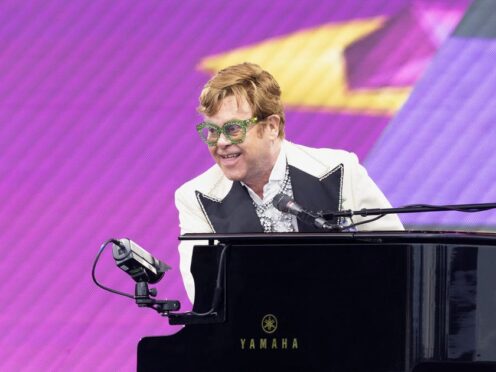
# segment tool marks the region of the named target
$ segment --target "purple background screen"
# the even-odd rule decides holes
[[[91,266],[101,243],[109,238],[129,237],[174,268],[157,286],[160,298],[178,298],[186,311],[189,307],[179,273],[177,249],[178,221],[172,195],[179,185],[211,166],[212,159],[198,138],[194,126],[202,118],[195,112],[198,94],[214,68],[248,59],[266,66],[280,80],[287,103],[287,136],[291,141],[317,147],[334,147],[356,152],[395,206],[417,203],[495,202],[496,179],[494,147],[496,107],[495,43],[491,39],[449,38],[468,7],[468,0],[424,1],[401,0],[297,1],[193,1],[7,1],[0,1],[0,296],[0,367],[1,371],[78,370],[135,370],[137,341],[143,336],[178,332],[152,310],[136,308],[132,300],[106,293],[91,283]],[[465,217],[436,214],[404,218],[409,226],[495,230],[496,214],[489,212]],[[134,281],[116,267],[109,251],[104,253],[96,275],[105,285],[133,293]]]

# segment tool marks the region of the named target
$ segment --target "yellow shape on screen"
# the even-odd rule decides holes
[[[259,64],[265,69],[272,73],[281,86],[285,105],[304,110],[325,110],[339,112],[359,113],[373,115],[393,115],[406,100],[412,87],[384,87],[376,89],[349,89],[346,80],[346,66],[343,52],[347,46],[381,27],[384,22],[383,16],[370,19],[335,23],[295,32],[284,36],[268,39],[253,45],[242,47],[223,53],[204,58],[199,65],[200,70],[214,72],[231,65],[247,61]]]

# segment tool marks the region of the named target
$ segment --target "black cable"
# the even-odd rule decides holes
[[[201,313],[193,312],[187,312],[183,315],[189,315],[202,316],[200,317],[211,315],[216,315],[215,310],[220,299],[223,290],[222,285],[222,275],[226,251],[229,245],[225,244],[218,244],[223,246],[219,259],[219,264],[216,281],[216,285],[213,296],[211,308],[207,312]]]
[[[95,273],[96,267],[96,266],[103,251],[106,247],[108,244],[113,243],[117,244],[121,243],[119,242],[115,239],[109,239],[101,245],[101,246],[93,264],[92,273],[92,278],[96,285],[101,288],[112,293],[135,299],[136,297],[127,293],[122,292],[112,289],[101,284],[97,281]]]
[[[382,214],[382,215],[377,216],[373,218],[365,220],[360,222],[354,223],[348,226],[343,227],[343,230],[346,230],[351,229],[359,225],[360,225],[372,222],[377,220],[385,216],[386,216],[386,214]]]

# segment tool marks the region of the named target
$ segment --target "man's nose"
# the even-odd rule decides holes
[[[221,133],[217,142],[217,146],[219,146],[223,147],[227,146],[231,144],[231,141],[226,137],[224,133]]]

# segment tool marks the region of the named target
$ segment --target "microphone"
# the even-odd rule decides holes
[[[332,228],[325,219],[319,216],[312,212],[306,210],[298,204],[290,197],[283,193],[278,193],[274,198],[272,202],[275,208],[282,212],[291,214],[297,217],[301,221],[310,225],[312,225],[320,229],[327,229]]]

